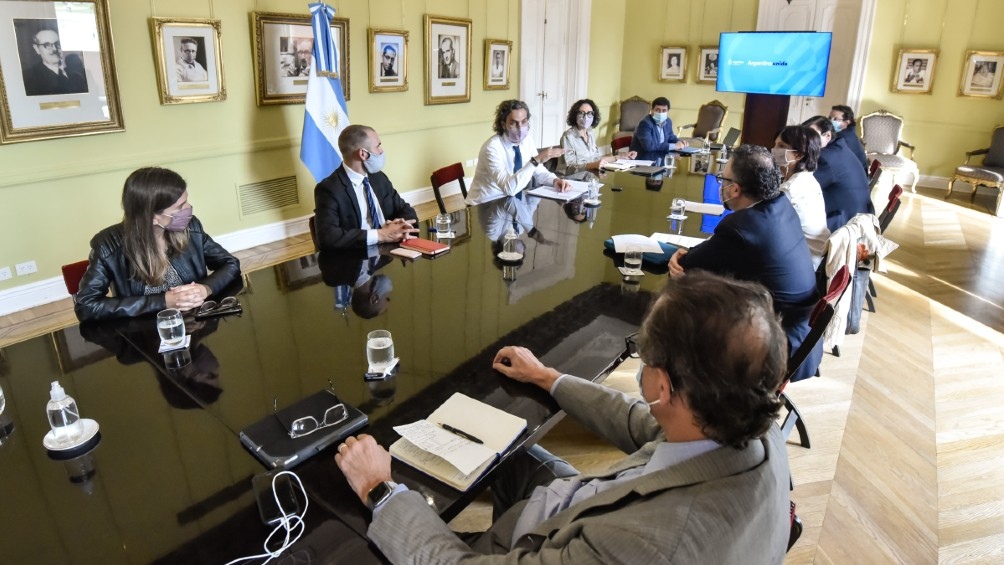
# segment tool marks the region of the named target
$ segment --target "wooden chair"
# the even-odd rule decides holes
[[[863,116],[860,120],[862,138],[868,158],[878,160],[884,170],[895,174],[905,173],[912,175],[912,182],[911,189],[914,193],[919,177],[919,168],[913,159],[915,147],[901,139],[903,124],[903,118],[884,110],[880,110]],[[899,155],[900,149],[909,149],[909,158]]]
[[[618,131],[613,135],[614,139],[627,136],[632,136],[639,122],[649,113],[651,105],[649,101],[637,96],[633,96],[621,102],[619,106],[619,124]]]
[[[701,106],[695,123],[678,126],[677,131],[677,136],[691,143],[701,142],[703,146],[707,146],[712,142],[717,141],[719,133],[728,113],[728,107],[718,100],[714,100]],[[683,131],[688,128],[692,129],[691,137],[687,138],[683,137]]]
[[[467,199],[467,190],[464,175],[464,169],[462,163],[458,162],[453,164],[439,169],[433,172],[431,176],[431,182],[437,204],[441,214],[446,214],[447,211],[441,190],[441,187],[452,182],[457,181],[464,199]]]
[[[872,160],[869,170],[869,187],[870,193],[873,193],[875,188],[876,187],[881,176],[881,163],[877,160]]]
[[[611,142],[611,146],[612,154],[616,157],[621,149],[628,148],[633,140],[633,135],[629,135],[621,137],[615,137]]]
[[[796,513],[796,504],[794,501],[790,501],[790,530],[788,543],[786,552],[790,550],[800,537],[803,530],[803,526],[802,522]]]
[[[779,395],[783,401],[788,412],[783,421],[781,428],[783,435],[786,441],[793,429],[798,429],[800,440],[800,445],[806,448],[810,448],[810,440],[804,422],[797,408],[784,391],[792,376],[798,371],[809,355],[822,338],[825,330],[835,313],[835,306],[850,284],[850,273],[848,267],[844,266],[837,271],[830,284],[828,291],[817,303],[810,316],[810,331],[799,347],[789,358],[786,376],[779,391]]]
[[[89,260],[84,260],[61,266],[62,274],[65,286],[69,294],[74,300],[79,290],[80,282],[89,264]]]
[[[314,245],[315,251],[320,251],[317,238],[316,231],[316,216],[311,216],[308,220],[308,227],[311,238]]]
[[[880,233],[884,233],[901,206],[901,197],[903,193],[902,187],[897,184],[890,191],[888,199],[888,203],[878,217]]]
[[[1004,194],[1004,126],[996,126],[992,134],[990,147],[966,152],[966,159],[964,164],[956,168],[955,172],[949,183],[946,199],[950,197],[956,181],[968,182],[972,187],[971,201],[975,200],[976,191],[979,186],[985,186],[997,191],[996,203],[992,213],[998,216],[1004,215],[1004,211],[1001,207],[1002,194]],[[971,157],[983,155],[982,165],[969,164]]]

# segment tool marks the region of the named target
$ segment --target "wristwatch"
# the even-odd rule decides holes
[[[531,157],[530,161],[535,167],[539,165],[539,163],[536,157]]]
[[[390,481],[385,481],[378,484],[367,493],[367,504],[372,511],[388,499],[389,499],[397,485],[397,483]]]

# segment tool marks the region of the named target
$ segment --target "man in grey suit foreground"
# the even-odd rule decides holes
[[[774,421],[781,405],[776,394],[787,362],[787,342],[765,287],[696,271],[683,278],[670,280],[647,316],[634,342],[642,364],[639,374],[641,400],[544,366],[526,348],[506,347],[497,353],[492,367],[513,379],[538,385],[551,393],[562,409],[630,455],[599,477],[584,477],[537,446],[505,462],[492,486],[497,512],[493,527],[469,545],[448,528],[420,494],[392,482],[390,455],[369,436],[363,434],[340,445],[335,460],[359,498],[375,508],[367,536],[393,563],[782,563],[789,533],[789,471],[785,444]]]

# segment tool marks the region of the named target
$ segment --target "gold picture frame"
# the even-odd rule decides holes
[[[936,49],[900,49],[897,58],[897,62],[893,72],[891,91],[895,93],[910,94],[931,94],[934,80],[936,63],[940,52]]]
[[[660,49],[659,69],[658,74],[660,82],[686,82],[687,60],[687,52],[688,50],[686,46],[669,46],[663,45]]]
[[[0,24],[12,31],[0,35],[0,144],[4,144],[124,131],[108,10],[108,0],[81,0],[66,2],[24,0],[17,2],[0,2]],[[63,21],[72,21],[74,30],[60,30]],[[64,51],[60,31],[67,42]],[[61,72],[57,75],[52,69],[54,64]]]
[[[373,93],[382,92],[396,92],[408,90],[408,48],[409,32],[404,30],[370,28],[368,32],[369,64],[369,92]],[[388,59],[393,54],[393,60]]]
[[[425,48],[424,54],[425,74],[425,105],[432,105],[470,102],[471,62],[471,36],[472,20],[431,15],[425,14]]]
[[[970,50],[966,52],[958,94],[963,97],[1002,99],[1002,75],[1004,75],[1004,52]]]
[[[701,46],[699,49],[699,55],[697,69],[697,83],[706,84],[714,84],[717,82],[718,70],[718,60],[719,48],[716,44],[712,46]]]
[[[310,16],[306,15],[270,12],[251,12],[253,62],[255,70],[255,85],[257,106],[305,103],[310,58],[313,46],[313,35]],[[345,18],[332,18],[330,27],[334,35],[339,58],[338,73],[345,101],[350,100],[350,35],[349,20]]]
[[[150,18],[150,22],[161,105],[224,101],[227,96],[222,65],[221,36],[221,20],[162,18]]]
[[[512,47],[512,41],[496,39],[485,39],[484,62],[484,90],[507,90],[511,88],[510,76]]]

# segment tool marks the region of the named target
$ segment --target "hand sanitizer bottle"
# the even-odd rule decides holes
[[[73,398],[66,395],[64,390],[57,381],[52,381],[50,393],[51,400],[47,403],[46,410],[48,419],[53,432],[54,439],[61,445],[66,446],[71,445],[83,435],[83,426],[80,420],[77,404]]]

